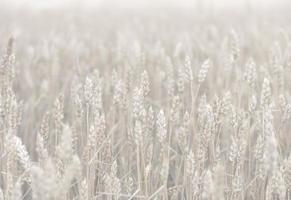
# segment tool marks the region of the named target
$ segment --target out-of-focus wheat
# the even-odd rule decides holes
[[[248,24],[243,23],[239,17],[210,19],[208,15],[198,17],[194,14],[167,12],[163,15],[140,12],[135,20],[125,13],[107,13],[102,10],[106,20],[83,13],[87,20],[77,16],[65,19],[41,16],[37,25],[53,22],[50,28],[20,27],[24,30],[15,43],[13,38],[9,39],[0,61],[0,200],[10,200],[31,199],[35,200],[98,199],[149,199],[238,200],[250,199],[287,200],[291,198],[291,144],[289,137],[291,109],[290,94],[290,46],[290,26],[278,28],[281,21],[272,20],[262,23],[261,18],[250,13],[246,17],[255,20]],[[0,38],[5,38],[0,27]]]

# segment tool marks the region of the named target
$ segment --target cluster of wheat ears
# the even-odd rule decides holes
[[[291,182],[290,131],[291,101],[290,97],[291,48],[288,31],[277,29],[268,33],[265,25],[244,25],[244,30],[239,27],[231,29],[213,21],[195,28],[175,22],[175,27],[163,25],[167,19],[162,16],[159,22],[152,20],[142,23],[134,20],[112,27],[105,25],[86,34],[72,27],[65,33],[57,29],[46,34],[45,40],[38,36],[31,40],[25,35],[16,39],[10,38],[1,58],[0,69],[0,200],[57,200],[74,199],[87,200],[91,199],[204,200],[280,200],[291,199]]]

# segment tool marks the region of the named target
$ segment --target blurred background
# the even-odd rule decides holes
[[[254,57],[258,65],[265,64],[275,41],[284,49],[291,49],[289,35],[291,35],[290,23],[291,17],[290,13],[291,7],[290,0],[0,0],[0,54],[5,51],[7,41],[12,35],[15,40],[16,72],[17,76],[14,87],[19,98],[26,102],[24,109],[23,138],[27,138],[26,144],[30,142],[31,131],[42,117],[45,111],[49,110],[57,95],[61,92],[68,96],[73,81],[81,79],[98,67],[101,73],[109,77],[113,68],[123,70],[127,66],[136,66],[136,58],[134,53],[144,49],[147,56],[159,61],[151,65],[147,71],[155,73],[155,67],[159,70],[160,60],[163,67],[168,55],[181,56],[173,66],[179,67],[185,57],[184,52],[194,57],[193,66],[199,66],[206,57],[217,58],[212,60],[219,66],[224,67],[228,51],[223,50],[225,49],[231,29],[237,32],[241,44],[240,49],[245,58]],[[212,91],[222,91],[222,85],[213,84]],[[27,145],[31,147],[30,152],[34,152],[34,145]],[[234,92],[237,85],[232,85]]]
[[[44,9],[57,9],[66,7],[91,8],[98,7],[106,5],[117,7],[161,7],[165,6],[186,7],[191,7],[203,9],[210,9],[233,8],[244,8],[261,9],[277,7],[284,7],[291,4],[289,0],[48,0],[1,0],[0,3],[1,7],[5,6],[7,10],[8,9],[37,9],[35,10]]]

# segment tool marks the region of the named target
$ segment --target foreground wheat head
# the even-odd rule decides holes
[[[217,26],[207,23],[194,30],[182,24],[180,30],[163,27],[163,18],[159,21],[123,22],[123,27],[117,32],[110,24],[102,29],[80,34],[73,27],[68,33],[51,32],[44,41],[36,36],[32,42],[10,39],[2,53],[0,67],[0,200],[15,200],[28,199],[39,200],[100,199],[195,200],[280,200],[291,199],[290,119],[291,115],[290,83],[291,59],[290,30],[272,30],[264,37],[265,32],[258,30],[259,22],[237,30],[223,27],[218,21]],[[22,46],[31,43],[30,47]],[[173,22],[177,28],[179,23]]]

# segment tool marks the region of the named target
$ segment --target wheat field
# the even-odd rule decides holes
[[[113,9],[105,6],[93,11],[78,10],[74,7],[69,9],[39,12],[32,12],[26,9],[15,11],[2,9],[0,16],[0,172],[0,200],[123,200],[127,199],[162,200],[291,200],[291,122],[291,34],[290,17],[286,9],[267,11],[253,9],[214,11],[205,10],[199,13],[188,8]]]

